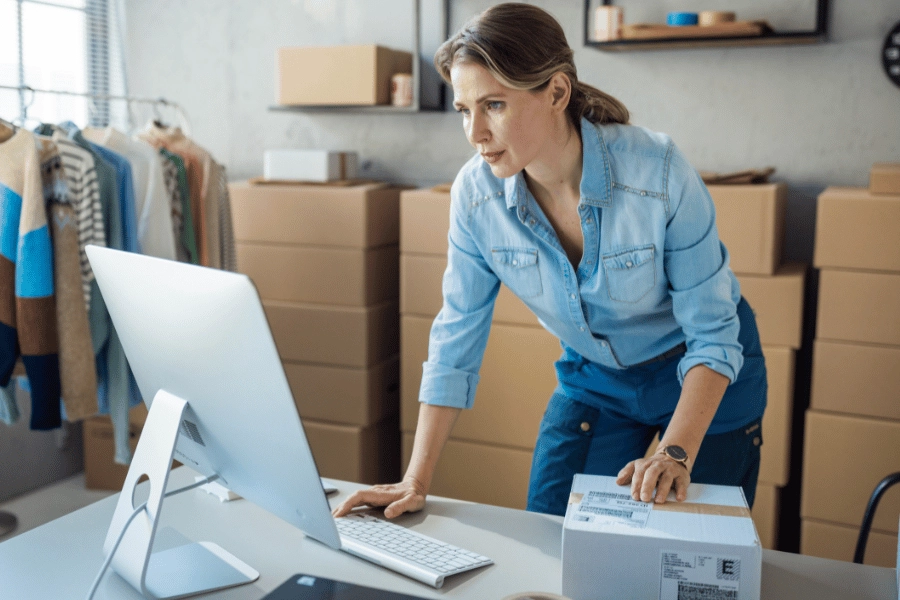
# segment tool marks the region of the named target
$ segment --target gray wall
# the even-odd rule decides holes
[[[786,255],[793,259],[811,260],[816,195],[827,185],[865,185],[872,162],[900,159],[900,91],[884,76],[879,57],[883,38],[900,16],[897,0],[832,0],[831,38],[827,45],[610,53],[582,47],[583,4],[580,0],[534,1],[558,17],[574,50],[580,77],[621,99],[633,113],[633,122],[671,135],[699,170],[725,171],[772,165],[790,186]],[[402,48],[411,45],[410,0],[126,0],[126,50],[131,94],[176,99],[189,113],[193,136],[228,167],[231,180],[261,175],[264,148],[311,147],[357,150],[368,165],[366,176],[423,185],[449,181],[471,154],[456,113],[399,115],[299,115],[268,112],[274,97],[274,56],[277,46],[376,43]],[[471,0],[451,0],[451,29],[493,2]]]

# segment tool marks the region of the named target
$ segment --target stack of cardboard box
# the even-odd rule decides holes
[[[755,313],[766,364],[768,381],[768,402],[762,424],[761,466],[754,507],[752,513],[763,547],[777,548],[781,490],[789,482],[796,353],[802,342],[803,307],[806,264],[782,262],[786,200],[786,187],[783,183],[743,185],[708,185],[716,210],[716,219],[720,238],[729,250],[731,267],[739,280],[742,293]]]
[[[258,290],[321,476],[371,483],[395,480],[399,475],[398,398],[399,394],[398,237],[399,189],[376,183],[352,185],[285,185],[238,183],[230,185],[239,270],[252,278]]]
[[[496,302],[491,332],[485,354],[473,409],[462,412],[438,464],[431,491],[435,494],[515,508],[525,508],[532,453],[541,417],[556,384],[553,364],[561,352],[558,340],[540,326],[532,312],[506,288],[502,287]],[[405,469],[410,457],[419,408],[418,397],[423,364],[427,359],[429,335],[432,323],[442,306],[442,278],[447,262],[447,237],[449,226],[450,194],[445,188],[406,191],[401,194],[401,428],[403,432],[403,463]]]
[[[868,498],[881,478],[900,470],[900,165],[876,165],[872,172],[870,188],[829,188],[819,196],[816,233],[815,266],[821,269],[816,338],[814,347],[811,403],[806,422],[801,515],[803,519],[801,546],[802,553],[851,561]],[[894,568],[896,558],[900,488],[894,487],[885,494],[876,513],[864,562]]]

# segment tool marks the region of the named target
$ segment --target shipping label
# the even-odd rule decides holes
[[[659,600],[738,600],[741,573],[741,562],[740,558],[676,551],[662,550],[660,554],[660,583]]]
[[[597,525],[619,524],[639,528],[645,528],[652,508],[651,504],[633,500],[630,494],[607,492],[591,491],[584,495],[573,517],[575,521]]]

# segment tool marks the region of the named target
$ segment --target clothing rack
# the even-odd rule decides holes
[[[59,90],[40,89],[25,85],[19,86],[0,85],[0,89],[19,92],[21,96],[30,91],[33,94],[45,94],[82,97],[103,101],[114,100],[123,101],[127,103],[149,104],[155,107],[164,107],[173,109],[178,114],[181,126],[186,135],[190,135],[190,123],[184,110],[180,104],[162,97],[156,98],[148,98],[123,95],[101,94],[85,92],[78,92]],[[27,110],[33,102],[25,104],[23,100],[23,121],[26,116]]]

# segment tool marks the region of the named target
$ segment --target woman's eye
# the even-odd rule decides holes
[[[487,105],[490,110],[498,110],[502,108],[503,106],[503,102],[499,101],[492,101],[487,104]]]
[[[465,108],[458,108],[455,110],[459,113],[463,114],[464,116],[468,116],[469,114],[469,109]]]

